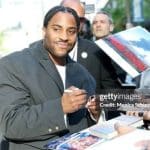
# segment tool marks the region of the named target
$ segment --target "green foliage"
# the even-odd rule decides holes
[[[119,9],[115,8],[117,9],[111,11],[112,16],[114,21],[114,27],[115,25],[114,32],[117,32],[123,30],[125,28],[126,18],[125,14],[125,10],[123,9],[117,8]]]
[[[150,7],[150,4],[149,0],[143,0],[143,6],[144,10],[143,8],[143,14],[145,19],[149,19],[150,21],[150,14],[149,16],[150,9],[149,11]]]
[[[114,21],[115,28],[114,32],[118,32],[125,29],[126,24],[127,20],[127,13],[130,13],[132,12],[131,8],[132,4],[131,5],[132,0],[109,0],[109,2],[105,8],[103,9],[105,10],[111,14]],[[150,20],[149,9],[150,9],[150,5],[149,0],[143,0],[143,13],[145,20],[146,22],[146,20]],[[128,12],[126,9],[129,7],[130,12]],[[144,26],[144,22],[140,25]],[[127,7],[127,3],[128,1],[128,5]],[[133,16],[131,14],[129,15]]]
[[[126,18],[126,13],[124,0],[118,0],[114,3],[116,4],[113,3],[115,2],[110,0],[105,9],[104,10],[110,13],[112,16],[114,23],[115,29],[114,27],[114,32],[118,32],[124,29],[125,28]]]

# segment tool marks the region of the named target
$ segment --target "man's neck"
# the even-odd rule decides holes
[[[108,36],[103,36],[101,37],[96,37],[96,40],[102,39]]]
[[[102,39],[110,35],[109,33],[108,35],[106,35],[99,37],[95,37],[96,40]]]
[[[66,62],[66,57],[61,57],[63,58],[52,56],[49,52],[49,56],[51,60],[52,60],[55,65],[64,66],[65,66]]]

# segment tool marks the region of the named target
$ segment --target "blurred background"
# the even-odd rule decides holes
[[[0,0],[0,19],[1,17],[0,24],[0,56],[7,55],[9,53],[20,50],[28,46],[32,42],[37,41],[35,40],[41,39],[42,35],[41,29],[42,27],[42,22],[45,14],[52,6],[59,5],[61,0],[27,0],[29,1],[23,0]],[[112,16],[115,24],[115,28],[114,32],[118,32],[137,25],[141,25],[150,31],[150,9],[149,11],[150,5],[149,0],[80,0],[84,3],[86,11],[86,18],[92,21],[92,18],[96,12],[102,9],[108,11]]]

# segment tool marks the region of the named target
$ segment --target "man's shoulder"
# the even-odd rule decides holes
[[[95,60],[96,59],[98,59],[96,58],[103,60],[105,57],[106,60],[110,60],[110,59],[98,45],[93,41],[87,40],[88,39],[79,38],[78,41],[78,48],[80,53],[83,51],[85,51],[90,54],[92,54],[89,56],[94,56],[95,57],[96,56]]]
[[[5,56],[0,59],[0,65],[1,67],[14,68],[16,65],[16,69],[18,66],[22,66],[23,67],[27,62],[28,64],[28,60],[31,59],[29,56],[28,50],[30,49],[27,48],[23,49],[24,50],[14,52]]]
[[[8,60],[12,60],[13,59],[17,61],[20,57],[23,57],[21,56],[25,54],[23,53],[27,53],[25,51],[29,48],[24,48],[26,49],[23,49],[19,51],[15,51],[2,57],[1,60],[2,61]]]
[[[24,61],[28,63],[28,60],[33,60],[33,54],[37,54],[38,53],[39,45],[40,42],[38,41],[36,42],[35,42],[27,47],[19,51],[16,51],[5,56],[1,58],[1,62],[5,62],[5,61],[17,63],[18,61],[18,63],[20,62],[24,62]]]
[[[95,42],[90,40],[81,38],[79,37],[78,41],[78,45],[79,47],[83,47],[83,46],[87,48],[91,48],[91,47],[97,50],[101,50],[100,49]]]

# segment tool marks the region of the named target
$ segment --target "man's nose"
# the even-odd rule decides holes
[[[97,22],[96,26],[101,26],[101,22]]]
[[[65,32],[64,30],[60,36],[61,39],[66,40],[68,39],[68,35],[66,31]]]

